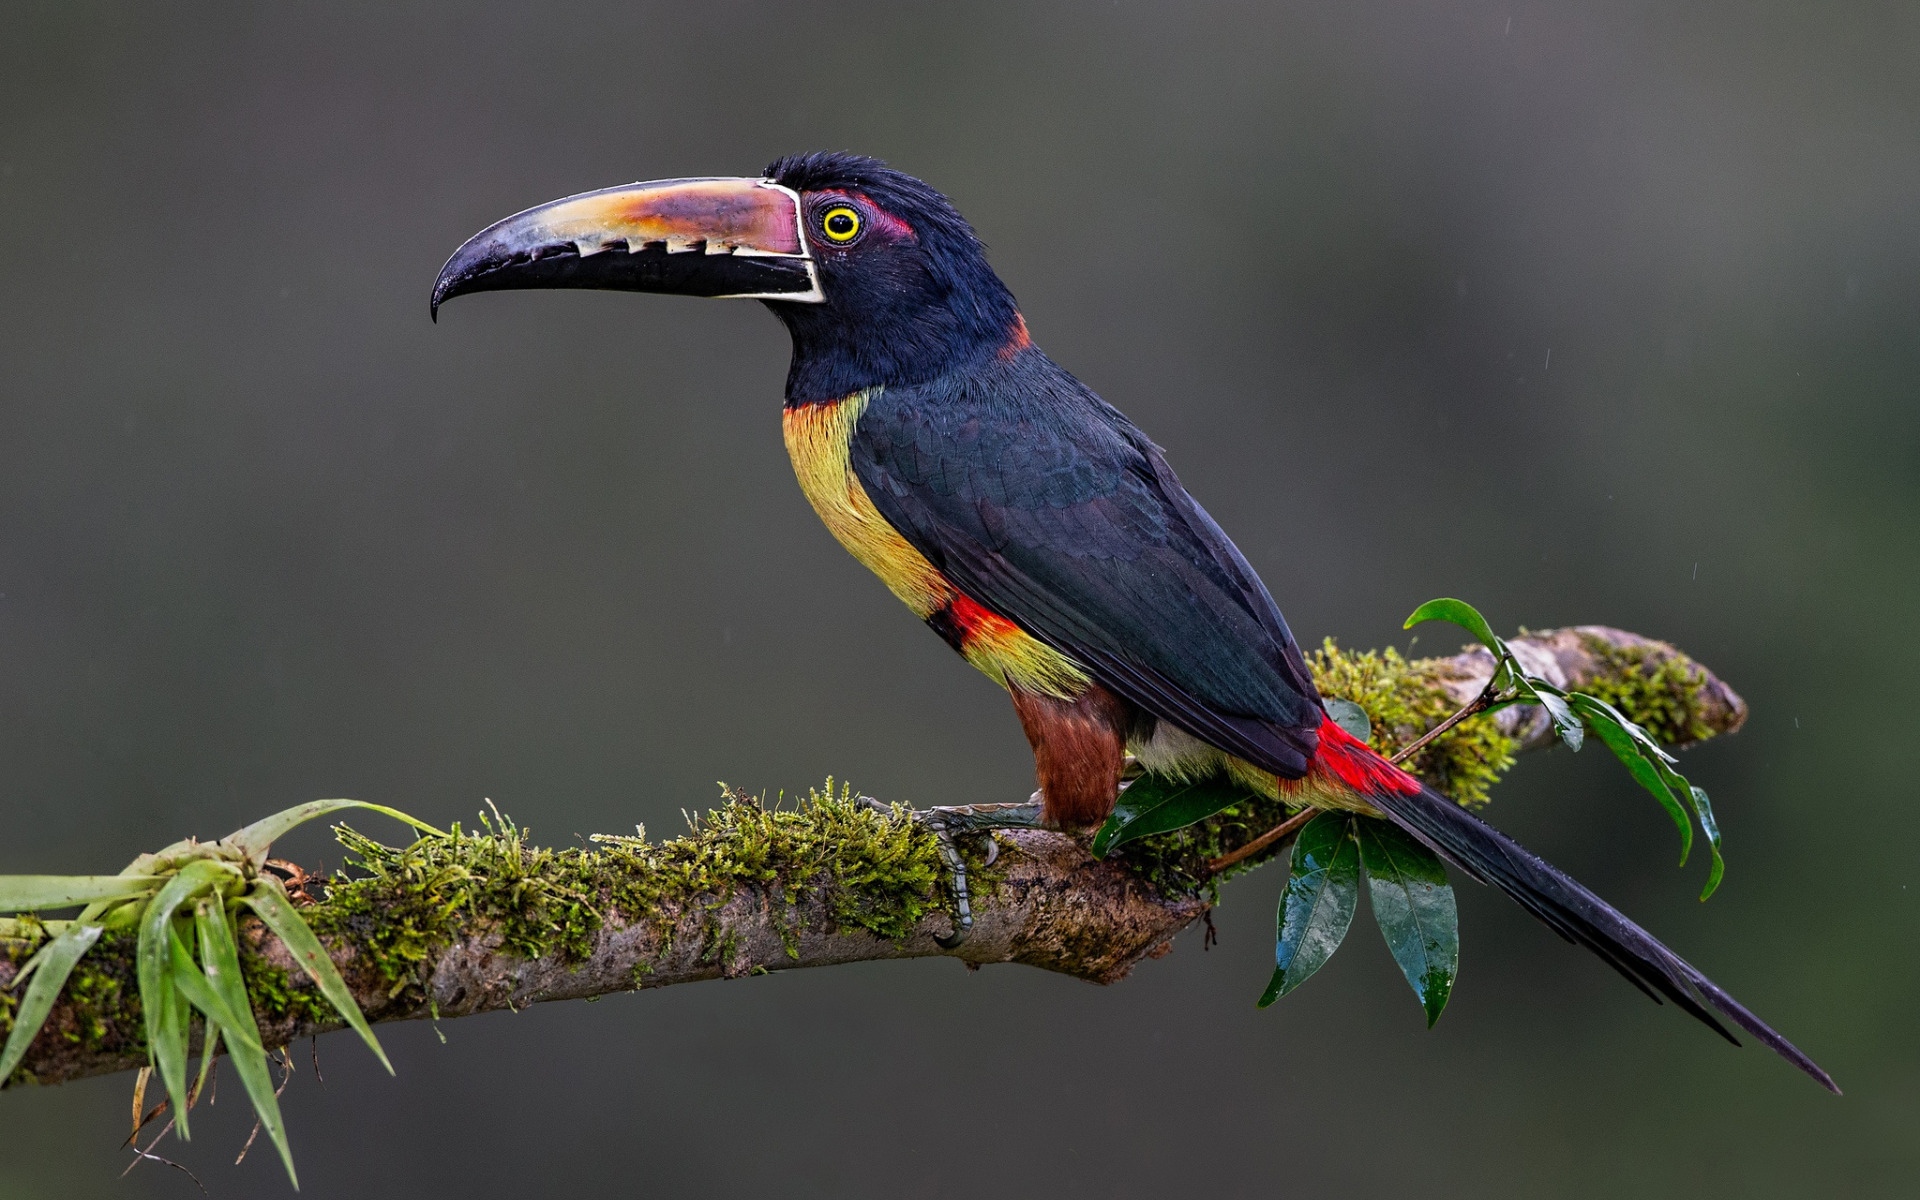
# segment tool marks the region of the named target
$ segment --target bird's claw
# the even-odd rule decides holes
[[[982,866],[991,865],[998,857],[999,845],[990,832],[1000,828],[1042,828],[1041,805],[1035,798],[1024,803],[996,803],[938,807],[912,811],[913,819],[934,834],[949,872],[955,906],[952,932],[934,939],[944,949],[954,949],[966,941],[973,928],[968,881],[968,866],[959,844],[962,838],[987,834]],[[892,808],[864,795],[859,800],[865,805],[891,814]]]

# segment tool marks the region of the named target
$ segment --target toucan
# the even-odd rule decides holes
[[[1828,1073],[1703,974],[1574,879],[1377,754],[1330,718],[1294,637],[1263,581],[1142,431],[1042,351],[972,228],[938,190],[871,157],[815,152],[775,160],[762,176],[671,179],[596,190],[531,208],[482,230],[451,255],[432,289],[431,310],[464,293],[512,289],[591,288],[761,300],[786,326],[793,346],[781,422],[799,486],[834,537],[951,647],[1007,691],[1035,756],[1038,791],[1030,823],[1067,831],[1087,831],[1113,811],[1130,760],[1146,772],[1190,779],[1218,772],[1291,805],[1358,812],[1391,821],[1471,877],[1495,886],[1560,935],[1589,949],[1656,1001],[1664,996],[1733,1042],[1724,1016],[1836,1093]]]

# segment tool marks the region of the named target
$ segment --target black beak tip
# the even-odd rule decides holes
[[[475,272],[468,270],[455,270],[454,263],[449,262],[436,279],[430,298],[429,308],[430,318],[437,324],[438,310],[446,301],[469,290],[462,285],[469,283]]]
[[[442,268],[435,281],[430,297],[429,308],[430,318],[436,323],[439,308],[451,299],[478,291],[493,290],[501,285],[500,272],[512,257],[493,246],[483,245],[476,248],[471,241],[455,253]]]

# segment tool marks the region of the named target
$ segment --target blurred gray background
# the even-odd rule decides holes
[[[187,833],[211,836],[303,799],[347,794],[469,823],[488,796],[550,843],[643,823],[660,836],[730,784],[789,793],[834,772],[874,795],[922,804],[1024,796],[1032,763],[1007,703],[836,548],[797,493],[777,432],[786,337],[759,305],[592,293],[479,296],[426,319],[434,272],[467,234],[533,202],[638,178],[755,171],[781,152],[840,147],[879,155],[945,189],[982,232],[1042,346],[1148,429],[1266,577],[1304,641],[1407,645],[1399,620],[1430,595],[1468,596],[1503,627],[1601,621],[1674,640],[1723,673],[1754,706],[1746,731],[1687,756],[1727,826],[1728,882],[1705,906],[1664,815],[1598,752],[1529,758],[1497,794],[1492,818],[1635,914],[1826,1064],[1849,1091],[1837,1101],[1761,1050],[1734,1051],[1479,887],[1463,887],[1464,967],[1449,1013],[1431,1033],[1369,923],[1311,986],[1262,1013],[1278,871],[1230,887],[1210,953],[1194,935],[1117,987],[943,961],[851,966],[449,1022],[384,1029],[398,1078],[336,1035],[284,1098],[307,1196],[553,1195],[1881,1196],[1905,1193],[1920,1165],[1920,929],[1910,703],[1920,507],[1920,10],[1911,5],[1374,3],[627,5],[154,6],[11,0],[0,57],[0,872],[98,872]],[[0,1097],[0,1195],[56,1198],[197,1196],[186,1177],[148,1163],[119,1183],[130,1076]],[[287,1194],[269,1150],[230,1167],[250,1120],[230,1095],[175,1154],[220,1198]],[[336,866],[324,830],[286,848]]]

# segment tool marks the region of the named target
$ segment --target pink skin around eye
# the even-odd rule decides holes
[[[910,224],[883,209],[864,196],[838,189],[817,192],[820,197],[829,197],[848,202],[861,213],[870,233],[876,233],[894,240],[911,240],[916,236]]]

